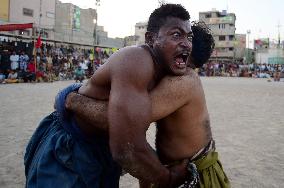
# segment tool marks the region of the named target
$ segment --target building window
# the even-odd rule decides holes
[[[226,48],[218,48],[218,50],[217,51],[221,53],[223,52],[227,52]]]
[[[33,17],[33,10],[32,9],[24,8],[23,9],[23,15]]]
[[[229,35],[229,39],[230,41],[234,40],[235,36],[234,38],[234,35]]]
[[[49,34],[48,36],[48,32],[43,30],[42,32],[41,30],[41,34],[43,38],[48,38]]]
[[[234,51],[234,49],[235,48],[231,47],[230,46],[229,51]]]
[[[219,41],[225,41],[225,36],[219,36]]]
[[[212,16],[210,13],[209,14],[205,14],[205,18],[211,18]]]
[[[51,12],[46,12],[46,17],[51,18],[55,18],[55,14]]]
[[[219,29],[225,29],[225,24],[219,24]]]

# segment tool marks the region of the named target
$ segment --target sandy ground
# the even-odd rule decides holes
[[[234,188],[284,188],[284,82],[268,82],[264,79],[226,78],[202,78],[211,120],[213,135],[217,143],[217,149],[220,154],[221,160]],[[53,110],[53,105],[54,97],[59,90],[71,83],[71,81],[64,82],[29,84],[0,85],[0,187],[11,188],[24,187],[25,176],[24,176],[23,155],[27,142],[41,119]],[[126,174],[121,180],[121,187],[126,188],[138,188],[136,179]],[[148,138],[149,142],[153,143],[155,130],[152,127],[148,132]]]

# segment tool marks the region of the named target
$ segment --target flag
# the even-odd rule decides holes
[[[36,45],[36,48],[40,48],[42,44],[41,38],[40,34],[36,42],[36,43],[35,47]]]

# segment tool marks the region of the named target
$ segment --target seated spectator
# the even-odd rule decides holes
[[[66,80],[66,75],[65,70],[63,70],[59,72],[59,80],[61,81]]]
[[[281,73],[280,71],[276,70],[274,73],[273,77],[274,81],[280,81],[280,77]]]
[[[33,57],[30,62],[29,62],[27,67],[26,78],[28,82],[32,82],[36,81],[35,67],[35,63]]]
[[[82,83],[84,79],[85,73],[85,71],[80,67],[82,66],[78,66],[75,70],[74,72],[75,78],[76,83],[77,81],[81,81],[79,82]]]
[[[0,68],[0,83],[4,82],[5,78],[6,78],[2,70]]]
[[[54,75],[53,71],[50,70],[46,72],[46,76],[47,82],[51,82],[55,81],[55,73]]]
[[[71,69],[68,69],[66,73],[66,79],[68,80],[72,80],[73,78],[73,73]]]
[[[45,80],[46,80],[45,67],[43,63],[41,62],[40,61],[39,66],[36,72],[36,80],[37,82],[41,82]]]
[[[25,70],[21,69],[19,70],[18,71],[18,76],[19,82],[27,82],[27,77],[26,79],[27,72]]]
[[[18,83],[18,75],[16,71],[14,70],[10,70],[10,72],[7,78],[8,79],[4,79],[6,80],[2,83]]]

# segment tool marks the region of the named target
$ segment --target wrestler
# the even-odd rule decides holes
[[[30,187],[65,187],[118,187],[119,176],[121,172],[121,167],[135,177],[147,183],[157,185],[161,187],[175,187],[183,183],[189,174],[185,168],[186,163],[178,164],[168,168],[161,164],[157,156],[146,140],[146,132],[151,122],[151,114],[152,108],[151,99],[149,94],[166,75],[183,75],[187,73],[186,63],[192,48],[192,34],[189,14],[181,5],[171,4],[165,4],[158,8],[150,15],[145,39],[147,44],[142,46],[134,46],[121,49],[110,57],[107,63],[100,67],[88,81],[86,85],[75,84],[66,88],[57,96],[56,111],[44,118],[33,135],[26,150],[25,159],[26,185]],[[107,135],[98,133],[93,135],[89,134],[72,115],[67,113],[64,108],[65,98],[68,93],[77,90],[80,94],[100,100],[109,100],[108,109],[108,119],[109,127]]]
[[[163,164],[167,165],[176,164],[184,159],[188,159],[189,169],[193,163],[197,168],[199,177],[198,186],[208,188],[230,187],[229,181],[218,158],[218,154],[215,150],[215,144],[211,134],[210,122],[203,90],[202,85],[198,76],[193,69],[188,68],[186,74],[182,76],[168,76],[162,79],[158,86],[150,93],[152,104],[152,109],[151,122],[157,121],[157,130],[156,147],[159,158]],[[76,115],[77,120],[84,130],[89,133],[93,132],[108,131],[107,112],[107,102],[92,99],[76,93],[70,93],[67,99],[66,107]],[[197,22],[192,26],[193,36],[193,49],[190,58],[191,62],[190,67],[201,67],[207,61],[211,54],[214,47],[214,40],[207,27],[202,23]],[[151,187],[149,183],[141,182],[141,187]],[[186,182],[188,187],[196,182]]]

